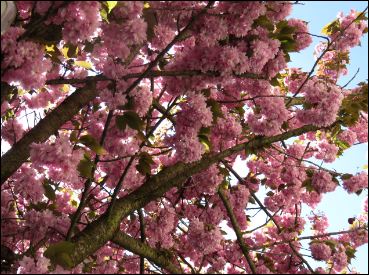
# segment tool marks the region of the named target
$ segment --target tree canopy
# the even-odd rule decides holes
[[[340,189],[359,195],[368,188],[368,175],[364,169],[355,175],[325,168],[323,164],[332,163],[349,148],[368,141],[368,82],[361,82],[354,87],[338,84],[340,77],[348,74],[350,50],[360,44],[360,39],[368,32],[366,10],[342,14],[322,28],[322,34],[310,34],[307,21],[288,17],[297,2],[276,1],[15,1],[15,6],[2,2],[1,69],[1,139],[4,150],[1,157],[1,273],[188,273],[317,274],[351,272],[351,263],[357,248],[368,242],[368,201],[364,200],[362,213],[341,223],[347,229],[337,232],[328,231],[329,215],[313,212],[326,194]],[[310,45],[314,36],[322,40],[315,48],[315,63],[309,72],[289,66],[291,53],[299,52]],[[233,165],[240,162],[248,173],[246,177],[239,175]],[[267,216],[264,224],[257,223],[253,209]],[[308,217],[302,213],[303,206],[312,210]],[[312,226],[311,236],[305,234],[308,223]],[[302,244],[302,240],[311,240],[308,246]]]

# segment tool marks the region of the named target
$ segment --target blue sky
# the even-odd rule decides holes
[[[303,5],[294,5],[292,13],[290,17],[298,18],[303,20],[309,22],[309,31],[313,34],[321,35],[321,29],[328,23],[335,19],[339,11],[343,11],[345,15],[352,9],[359,11],[363,11],[368,3],[364,1],[320,1],[312,2],[302,1]],[[322,201],[314,212],[323,211],[329,218],[330,225],[328,231],[332,232],[342,230],[347,230],[349,225],[347,219],[361,214],[364,199],[367,195],[367,192],[363,192],[360,196],[354,195],[349,195],[341,188],[337,188],[335,192],[326,194]],[[345,151],[343,156],[338,159],[332,164],[325,164],[324,167],[346,173],[355,173],[363,171],[363,166],[368,163],[368,144],[362,144],[351,148]],[[348,82],[360,67],[360,70],[356,77],[347,88],[355,87],[359,82],[367,80],[368,76],[368,36],[366,35],[362,40],[362,45],[351,50],[349,69],[348,75],[341,78],[338,84],[343,85]],[[310,47],[304,50],[299,53],[291,54],[291,62],[288,67],[296,67],[301,68],[305,71],[310,71],[315,61],[313,56],[314,48],[321,40],[318,38],[313,38],[313,42]],[[356,268],[359,273],[368,273],[368,244],[359,248],[356,254],[356,258],[352,262],[352,266]],[[246,176],[248,172],[244,161],[236,161],[234,168],[241,176]],[[258,214],[252,222],[257,222],[252,227],[265,223],[265,214]],[[303,236],[307,236],[312,235],[308,221]],[[307,258],[313,267],[326,266],[321,261],[317,264]],[[257,195],[261,198],[265,196],[266,190],[262,187]],[[302,212],[304,216],[310,214],[311,208],[305,207]],[[303,247],[308,247],[309,241],[305,241]],[[250,211],[247,215],[253,215],[255,212]]]
[[[368,5],[368,1],[302,1],[303,5],[294,5],[292,16],[309,22],[309,31],[313,34],[321,35],[320,32],[323,26],[335,19],[339,11],[343,11],[345,15],[352,9],[359,11],[363,11]],[[364,192],[361,196],[353,195],[349,195],[340,188],[337,192],[327,194],[323,201],[318,207],[318,209],[324,211],[330,219],[330,225],[329,229],[333,231],[343,229],[348,226],[347,219],[359,214],[362,208],[362,203],[368,192]],[[359,67],[360,71],[357,76],[348,87],[351,88],[360,82],[368,79],[368,34],[362,40],[362,46],[352,49],[350,57],[349,74],[340,79],[339,84],[343,85],[348,82]],[[345,151],[344,155],[334,163],[324,167],[335,169],[340,172],[355,173],[363,170],[363,165],[368,163],[368,144],[363,144]],[[314,38],[311,46],[300,53],[290,55],[293,63],[289,63],[291,67],[300,67],[307,71],[310,70],[315,60],[312,58],[315,45],[320,41],[319,38]],[[360,248],[356,255],[356,259],[352,262],[354,267],[361,273],[368,273],[368,244]]]

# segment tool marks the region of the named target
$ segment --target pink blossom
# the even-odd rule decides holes
[[[129,95],[133,97],[134,105],[134,109],[137,113],[141,117],[145,116],[149,109],[152,103],[153,97],[151,92],[147,86],[143,86],[133,90]]]
[[[327,82],[320,80],[317,78],[313,77],[313,79],[309,80],[304,86],[301,91],[305,96],[305,101],[313,107],[302,110],[298,110],[296,113],[298,119],[302,122],[306,124],[312,124],[318,126],[328,126],[334,122],[336,118],[343,96],[339,88],[336,86]]]
[[[297,42],[296,49],[296,51],[299,51],[303,49],[308,47],[312,42],[312,39],[309,33],[307,26],[307,22],[297,19],[289,19],[288,22],[289,25],[295,28],[296,37],[295,41]]]
[[[100,8],[100,3],[97,1],[90,1],[87,6],[83,1],[75,1],[77,2],[69,3],[67,6],[60,9],[57,14],[52,20],[55,24],[62,24],[63,26],[62,34],[65,41],[75,44],[84,40],[88,40],[92,37],[99,26],[101,21],[99,10]]]
[[[44,257],[40,257],[37,261],[30,257],[25,256],[18,262],[19,266],[19,273],[22,274],[45,274],[49,273],[48,267],[50,264],[50,260]]]
[[[41,87],[45,84],[46,78],[46,72],[51,69],[51,64],[50,60],[44,58],[44,53],[43,48],[39,45],[33,42],[23,40],[17,41],[18,38],[24,33],[24,29],[17,27],[11,27],[1,38],[1,51],[4,56],[1,62],[1,66],[2,70],[6,68],[5,74],[2,77],[2,81],[11,82],[20,82],[24,89],[36,89]]]
[[[344,180],[343,185],[344,189],[348,191],[349,193],[353,193],[357,192],[362,189],[367,188],[368,188],[368,175],[366,172],[362,172],[346,180]]]
[[[223,237],[218,227],[217,226],[207,225],[195,218],[191,221],[189,230],[188,239],[189,243],[193,246],[194,249],[201,251],[203,255],[207,255],[214,252],[218,250],[222,247],[220,243]]]
[[[344,130],[346,131],[341,132],[338,136],[339,139],[345,142],[351,146],[354,144],[357,139],[357,135],[354,131],[348,130]]]
[[[334,191],[337,186],[337,183],[332,180],[332,175],[328,172],[324,171],[320,170],[322,171],[316,171],[313,176],[312,179],[312,184],[315,190],[319,193],[325,193]]]
[[[6,121],[2,127],[1,131],[1,135],[2,139],[3,139],[11,145],[15,144],[16,142],[20,140],[25,132],[25,130],[23,126],[18,120],[14,119],[10,119]]]
[[[331,256],[332,252],[331,248],[327,245],[323,243],[311,243],[310,246],[311,251],[312,255],[316,260],[320,260],[327,261]]]
[[[319,149],[315,156],[317,159],[321,159],[328,163],[334,162],[335,158],[336,159],[339,148],[336,145],[327,143],[328,142],[323,142],[319,144]]]

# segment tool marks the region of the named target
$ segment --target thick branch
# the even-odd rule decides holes
[[[214,154],[206,154],[201,160],[188,164],[180,162],[170,167],[167,167],[157,174],[151,177],[147,182],[130,194],[118,200],[109,215],[105,214],[95,221],[90,224],[81,232],[71,239],[76,244],[70,255],[74,266],[77,265],[87,257],[95,252],[114,236],[119,227],[121,220],[137,209],[144,207],[146,204],[160,197],[165,193],[172,188],[181,186],[186,179],[191,176],[232,155],[243,150],[250,151],[264,147],[273,143],[306,133],[320,129],[315,126],[308,125],[273,137],[257,137],[247,142],[237,145],[222,152]]]
[[[232,224],[232,226],[236,234],[238,243],[246,259],[253,274],[257,273],[254,263],[251,258],[249,254],[249,249],[247,245],[245,244],[242,233],[236,218],[233,212],[232,207],[229,202],[226,196],[222,187],[221,185],[218,190],[218,193],[225,207]]]
[[[167,253],[161,252],[152,248],[146,244],[139,241],[122,232],[117,232],[112,239],[112,242],[135,254],[139,255],[144,258],[146,258],[154,263],[158,266],[174,274],[181,274],[183,273],[179,267],[172,263],[168,257]]]
[[[30,149],[29,147],[33,142],[38,143],[44,142],[74,115],[84,106],[90,101],[96,97],[97,93],[93,85],[88,83],[86,87],[78,89],[43,119],[27,133],[8,151],[1,157],[1,185],[27,160],[30,155]]]
[[[146,236],[145,235],[145,223],[143,214],[143,210],[141,209],[139,209],[138,212],[140,224],[140,232],[141,242],[144,243],[145,243]],[[142,256],[140,258],[140,274],[144,274],[144,266],[145,258],[146,257]]]
[[[199,70],[185,70],[181,71],[153,71],[147,72],[143,77],[143,73],[134,73],[126,75],[120,78],[124,80],[129,80],[129,79],[142,77],[142,78],[163,77],[192,77],[194,76],[219,77],[222,75],[218,72],[214,71],[203,72]],[[96,76],[90,76],[83,79],[66,79],[62,78],[49,80],[45,83],[49,85],[64,84],[75,84],[84,83],[87,81],[105,81],[110,79],[102,75],[98,75]],[[258,79],[264,79],[263,77],[255,74],[249,73],[245,73],[243,74],[234,74],[235,77],[243,78]]]

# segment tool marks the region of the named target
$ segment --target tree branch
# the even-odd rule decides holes
[[[183,274],[180,268],[173,263],[171,261],[168,256],[169,252],[168,253],[162,252],[152,248],[148,245],[144,243],[133,238],[126,234],[121,232],[117,232],[112,239],[112,242],[133,253],[139,255],[144,258],[146,258],[154,263],[158,266],[174,274]]]
[[[197,76],[218,77],[222,75],[218,72],[214,71],[209,71],[205,72],[198,70],[184,70],[182,71],[153,71],[147,72],[143,77],[141,73],[134,73],[125,75],[120,79],[127,80],[134,78],[141,78],[140,81],[144,78],[167,77],[190,77]],[[49,80],[45,83],[48,85],[65,84],[77,84],[84,83],[87,81],[102,81],[113,80],[108,78],[103,75],[98,75],[94,76],[90,76],[83,79],[66,79],[62,78]],[[263,77],[255,74],[249,73],[245,73],[241,74],[232,74],[236,77],[255,79],[264,79]]]
[[[245,243],[243,238],[243,234],[241,232],[239,225],[235,216],[233,212],[232,207],[225,194],[222,186],[221,185],[218,189],[218,193],[226,209],[228,215],[231,221],[232,225],[237,237],[238,243],[247,261],[252,272],[252,274],[256,274],[257,273],[254,262],[252,260],[249,254],[249,249],[247,245]]]
[[[277,228],[277,229],[280,235],[282,233],[282,229],[276,221],[274,217],[266,208],[253,192],[250,192],[250,193],[252,197],[257,203],[260,207],[273,222]],[[306,265],[310,272],[314,274],[315,273],[311,266],[310,265],[304,258],[296,249],[293,245],[291,241],[288,240],[287,242],[289,245],[294,254]],[[244,182],[244,180],[238,174],[231,166],[224,162],[223,163],[226,167],[240,182]]]
[[[319,127],[307,125],[276,136],[268,137],[257,137],[247,142],[236,145],[222,152],[210,154],[206,154],[201,160],[191,163],[184,163],[180,162],[170,167],[166,167],[157,174],[149,178],[147,182],[128,195],[117,200],[110,214],[105,214],[90,224],[81,232],[72,238],[72,241],[75,245],[70,255],[74,267],[87,257],[95,252],[114,236],[119,227],[121,220],[137,209],[144,207],[146,204],[160,197],[169,190],[174,187],[180,187],[185,181],[189,177],[209,167],[213,164],[242,150],[251,151],[264,147],[273,143],[319,129]]]
[[[275,242],[268,244],[256,247],[251,248],[251,250],[257,250],[270,247],[273,246],[290,242],[296,241],[307,240],[311,240],[328,237],[336,235],[348,234],[353,233],[357,231],[363,230],[367,230],[367,225],[363,226],[365,227],[359,227],[349,230],[333,232],[322,234],[317,235],[300,237],[296,239],[280,241],[279,242]]]
[[[27,160],[30,155],[30,149],[29,147],[33,142],[38,143],[44,142],[74,115],[84,106],[90,101],[96,97],[97,93],[93,83],[89,83],[84,87],[78,89],[61,103],[61,104],[52,111],[27,133],[8,151],[1,157],[1,185]]]

